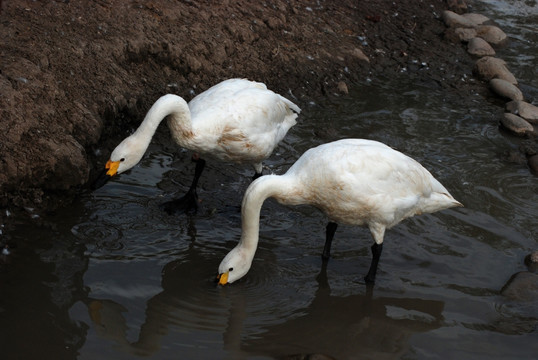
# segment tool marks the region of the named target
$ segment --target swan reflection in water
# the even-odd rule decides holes
[[[341,297],[331,295],[325,262],[316,278],[317,288],[309,305],[305,307],[291,307],[283,309],[275,304],[282,304],[282,296],[290,297],[294,294],[263,294],[264,283],[254,284],[248,281],[239,282],[233,287],[216,286],[212,278],[203,278],[209,269],[213,269],[218,258],[207,249],[200,248],[193,241],[184,258],[168,263],[162,271],[162,291],[147,301],[144,322],[141,326],[136,341],[128,341],[127,332],[134,333],[128,326],[125,317],[126,307],[111,300],[101,299],[88,299],[87,305],[96,335],[116,344],[122,352],[146,356],[161,352],[172,347],[184,356],[201,356],[204,351],[214,352],[220,347],[223,355],[236,359],[247,358],[257,355],[277,357],[286,357],[298,354],[321,354],[338,359],[363,357],[374,358],[399,358],[409,350],[408,340],[413,334],[431,331],[442,326],[444,305],[442,301],[400,297],[375,297],[373,288],[368,286],[362,294]],[[265,320],[259,322],[261,312]]]

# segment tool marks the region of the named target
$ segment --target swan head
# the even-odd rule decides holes
[[[251,266],[252,261],[252,257],[245,249],[240,246],[239,245],[227,254],[220,264],[218,269],[219,275],[217,276],[217,280],[220,285],[225,285],[236,281],[246,275],[249,270]]]
[[[98,189],[108,182],[113,176],[120,174],[134,167],[141,159],[147,148],[148,144],[140,142],[134,135],[132,135],[121,142],[114,150],[105,166],[105,168],[99,176],[93,185],[93,189]]]
[[[130,136],[124,140],[115,148],[110,157],[110,158],[105,167],[107,170],[107,175],[112,176],[123,173],[136,165],[142,158],[147,148],[147,144],[139,142],[136,137]]]

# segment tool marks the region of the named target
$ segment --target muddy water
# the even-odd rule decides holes
[[[310,207],[285,208],[270,199],[262,209],[260,243],[253,265],[245,280],[222,289],[213,282],[219,262],[236,243],[240,233],[240,201],[253,169],[209,161],[198,190],[202,205],[196,215],[167,216],[157,205],[187,190],[194,168],[188,152],[176,149],[163,127],[140,165],[94,193],[84,193],[76,203],[51,215],[35,214],[18,220],[19,225],[10,236],[18,246],[1,262],[0,335],[2,358],[43,358],[44,352],[58,359],[130,359],[138,357],[200,359],[274,358],[295,354],[322,353],[338,359],[405,358],[456,358],[461,359],[534,358],[536,350],[538,307],[535,303],[511,301],[498,293],[513,273],[524,270],[523,257],[537,247],[538,181],[524,166],[503,161],[503,152],[518,146],[518,140],[498,131],[499,104],[477,96],[465,97],[419,81],[405,72],[395,79],[366,79],[359,91],[332,103],[305,104],[301,119],[267,163],[266,172],[284,173],[307,148],[338,138],[357,137],[379,140],[417,159],[431,171],[465,207],[409,219],[387,232],[375,288],[367,289],[361,281],[369,266],[371,238],[367,229],[340,226],[335,236],[332,258],[324,268],[321,259],[326,218]],[[527,94],[537,94],[537,85],[530,80],[524,84]],[[509,61],[515,58],[513,46],[503,51]],[[522,77],[528,68],[523,61]]]

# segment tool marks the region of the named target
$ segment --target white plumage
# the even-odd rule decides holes
[[[188,103],[180,97],[172,94],[164,95],[156,101],[137,130],[115,148],[106,167],[106,175],[110,177],[128,170],[139,162],[146,150],[157,128],[163,119],[168,117],[168,123],[173,139],[182,147],[203,155],[209,155],[223,161],[252,164],[258,176],[262,173],[262,161],[270,156],[274,149],[296,122],[297,115],[300,111],[299,107],[287,99],[267,89],[265,84],[244,79],[230,79],[222,82],[195,97]],[[195,190],[197,180],[203,169],[204,161],[197,169],[193,185]],[[98,186],[102,186],[106,181],[101,179]]]
[[[370,283],[374,282],[385,231],[404,219],[417,214],[433,212],[456,206],[463,206],[451,196],[447,189],[416,161],[380,142],[358,139],[346,139],[318,146],[305,152],[284,175],[269,175],[261,177],[252,183],[246,191],[242,205],[242,234],[238,245],[224,258],[219,267],[219,283],[224,284],[233,282],[245,275],[250,268],[258,244],[260,211],[264,200],[271,196],[284,205],[294,205],[307,204],[315,206],[327,215],[329,222],[323,256],[326,260],[329,256],[332,239],[338,223],[368,226],[374,239],[372,264],[365,280]]]

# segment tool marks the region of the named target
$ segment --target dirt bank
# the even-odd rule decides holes
[[[428,0],[407,2],[387,0],[371,1],[350,0],[334,1],[280,0],[257,2],[242,0],[233,1],[143,0],[50,1],[44,2],[3,0],[0,6],[0,122],[0,207],[35,207],[44,209],[68,199],[88,183],[96,163],[100,167],[109,154],[96,152],[97,148],[112,149],[127,130],[138,124],[151,104],[164,93],[176,93],[188,99],[225,78],[244,77],[264,82],[272,89],[294,99],[302,106],[312,97],[334,96],[341,81],[349,87],[360,86],[368,74],[391,74],[406,69],[409,76],[454,91],[461,91],[460,74],[469,73],[473,62],[462,48],[442,39],[445,27],[438,17],[447,6],[446,1]]]

